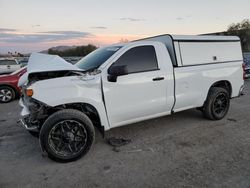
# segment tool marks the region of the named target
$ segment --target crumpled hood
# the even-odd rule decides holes
[[[50,55],[38,53],[32,53],[29,59],[27,66],[27,72],[19,79],[18,86],[22,86],[23,85],[28,81],[28,77],[30,73],[47,72],[57,71],[70,70],[81,70],[76,66],[69,63],[62,58],[56,55]]]

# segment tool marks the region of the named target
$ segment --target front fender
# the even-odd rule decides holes
[[[88,79],[82,76],[71,76],[69,77],[63,77],[45,80],[39,81],[31,85],[29,88],[33,90],[33,94],[32,98],[42,102],[52,107],[53,107],[65,104],[76,103],[86,103],[91,105],[95,107],[98,112],[101,122],[102,126],[104,126],[105,130],[109,130],[109,123],[107,117],[105,108],[102,95],[102,90],[101,85],[100,76],[93,77]]]

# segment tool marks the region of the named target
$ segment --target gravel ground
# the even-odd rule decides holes
[[[17,125],[18,116],[20,109],[17,101],[7,104],[0,104],[0,187],[114,187],[209,187],[230,187],[234,188],[250,187],[250,96],[247,91],[250,91],[250,81],[246,81],[246,94],[245,96],[231,100],[231,107],[227,117],[219,121],[211,121],[204,119],[199,111],[195,110],[189,110],[164,117],[130,125],[114,129],[108,132],[106,136],[112,136],[125,138],[133,140],[128,144],[117,148],[113,148],[104,141],[98,132],[94,146],[86,156],[75,162],[63,164],[54,162],[47,158],[41,155],[38,139],[31,136],[22,128]]]

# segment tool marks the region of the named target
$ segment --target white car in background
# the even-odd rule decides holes
[[[20,69],[21,67],[21,66],[16,59],[12,58],[0,58],[0,74],[4,74],[11,73],[15,71]]]

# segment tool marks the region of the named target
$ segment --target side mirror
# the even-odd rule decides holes
[[[126,65],[116,66],[117,65],[112,65],[108,70],[109,77],[108,75],[108,81],[112,82],[116,82],[117,81],[117,77],[119,76],[126,75],[128,74],[127,67]]]

